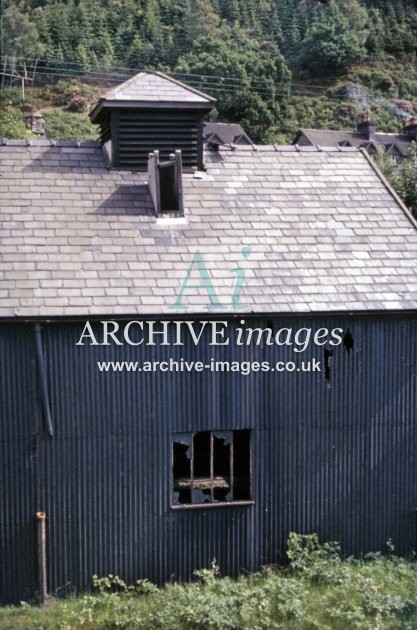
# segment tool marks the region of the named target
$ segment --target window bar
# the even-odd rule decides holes
[[[234,449],[233,447],[234,443],[233,436],[234,438],[233,431],[230,431],[230,500],[233,501],[234,499],[233,493],[234,491],[234,476],[233,472],[234,466]]]
[[[214,502],[213,479],[214,475],[214,470],[213,453],[214,447],[213,432],[210,432],[210,492],[211,502]]]
[[[190,494],[191,504],[193,504],[194,500],[193,492],[194,488],[194,441],[195,435],[193,432],[191,435],[191,455],[190,468],[191,466],[190,473]]]

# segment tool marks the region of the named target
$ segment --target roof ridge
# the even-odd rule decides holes
[[[111,96],[123,86],[124,87],[131,84],[132,83],[139,77],[146,74],[150,74],[143,72],[139,72],[128,79],[124,82],[114,87],[103,95],[99,100],[111,98]]]
[[[101,142],[98,140],[76,141],[78,140],[57,140],[45,138],[40,139],[13,139],[4,137],[0,139],[0,146],[41,146],[45,147],[54,146],[58,147],[89,148],[97,148],[101,147]]]
[[[275,144],[257,144],[243,145],[239,144],[233,145],[233,151],[253,151],[258,153],[263,151],[268,152],[327,152],[331,153],[348,152],[358,152],[362,150],[358,147],[343,147],[320,145],[294,145],[296,144],[281,145]],[[98,148],[102,146],[100,140],[92,141],[62,140],[44,139],[18,139],[0,138],[0,146],[42,146],[47,147],[49,146],[75,148]],[[229,146],[225,149],[219,150],[228,150]]]
[[[157,71],[149,74],[154,74],[161,77],[166,79],[187,90],[205,98],[212,102],[216,102],[217,99],[203,92],[168,75],[161,72]]]
[[[339,129],[317,128],[306,128],[300,127],[298,132],[308,132],[333,133],[363,134],[363,132],[357,130],[347,129]],[[376,136],[393,136],[397,138],[405,139],[410,137],[408,135],[400,132],[394,132],[379,130],[378,129],[375,133]]]
[[[153,72],[139,72],[125,81],[104,94],[99,101],[116,99],[119,92],[123,91],[126,87],[137,84],[142,78],[147,76],[154,77],[158,77],[174,84],[184,90],[190,92],[207,100],[210,102],[216,102],[215,98],[192,87],[164,73],[157,71]]]

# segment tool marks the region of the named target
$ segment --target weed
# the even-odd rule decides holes
[[[320,544],[316,534],[300,535],[291,533],[288,543],[288,556],[291,562],[288,567],[279,569],[270,568],[234,579],[220,576],[219,566],[213,561],[210,568],[197,570],[194,574],[198,579],[187,584],[170,583],[161,588],[144,579],[128,585],[119,575],[93,576],[93,592],[56,602],[43,609],[23,603],[20,607],[0,608],[0,629],[14,629],[71,630],[75,628],[94,630],[116,628],[147,630],[267,630],[271,629],[300,630],[411,630],[417,627],[417,567],[416,562],[396,557],[388,540],[389,554],[385,556],[380,553],[369,554],[364,559],[341,559],[338,544],[333,542]]]

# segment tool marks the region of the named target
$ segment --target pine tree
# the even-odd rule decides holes
[[[68,7],[60,2],[49,6],[46,15],[52,55],[54,57],[60,58],[59,55],[63,55],[61,57],[67,60],[72,60],[72,50],[70,46],[70,40],[71,32]]]
[[[190,44],[196,39],[201,36],[210,34],[216,32],[220,25],[220,20],[213,10],[209,0],[194,0],[188,3],[183,19],[183,25],[185,38],[185,42]]]
[[[281,22],[277,8],[275,7],[272,14],[270,27],[273,40],[278,46],[280,49],[283,42],[283,34]]]
[[[299,54],[300,47],[301,41],[301,31],[299,25],[298,19],[296,13],[294,13],[292,19],[290,29],[288,33],[287,38],[286,52],[287,58],[293,58]]]
[[[39,41],[44,45],[43,53],[45,57],[51,57],[51,48],[52,44],[45,12],[43,8],[39,7],[32,14],[33,23],[35,24],[39,37]]]
[[[372,26],[369,30],[366,42],[367,49],[370,54],[377,57],[381,57],[384,51],[385,37],[385,26],[379,10],[377,9],[371,8],[368,13],[369,17],[369,22]]]
[[[75,48],[74,53],[74,57],[75,61],[79,64],[82,70],[87,72],[91,70],[91,60],[89,52],[86,47],[83,43],[79,43]]]

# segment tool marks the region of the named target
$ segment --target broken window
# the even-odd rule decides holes
[[[194,433],[175,434],[173,439],[172,456],[173,478],[173,505],[198,505],[247,501],[251,500],[250,487],[250,472],[251,468],[250,447],[250,430],[235,430],[233,431],[202,431]]]

